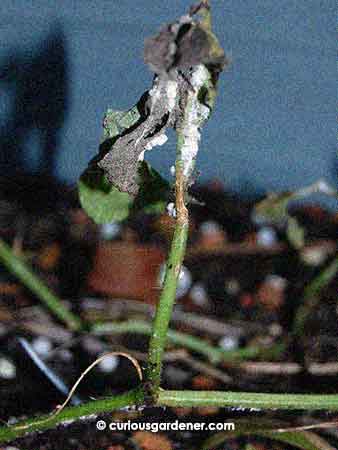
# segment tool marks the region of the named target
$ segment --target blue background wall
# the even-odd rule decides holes
[[[221,43],[234,62],[230,70],[221,76],[217,106],[213,118],[204,129],[198,163],[203,179],[218,177],[230,188],[245,193],[301,187],[323,177],[337,186],[336,102],[337,98],[335,8],[335,0],[257,0],[213,0],[214,24]],[[67,182],[74,182],[96,151],[101,135],[102,116],[107,108],[126,109],[150,86],[152,75],[142,62],[143,39],[158,30],[160,25],[184,13],[191,2],[172,0],[165,2],[158,0],[62,0],[1,0],[0,9],[0,173],[9,173],[14,167],[52,171]],[[174,157],[174,141],[156,149],[147,157],[166,175]]]

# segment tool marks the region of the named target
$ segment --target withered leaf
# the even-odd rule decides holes
[[[167,73],[174,69],[183,70],[201,64],[218,66],[220,71],[226,63],[223,49],[220,46],[216,37],[209,28],[203,21],[197,22],[193,19],[193,15],[202,10],[209,9],[208,5],[203,2],[190,9],[189,15],[182,16],[179,20],[162,28],[158,34],[145,40],[144,55],[144,60],[155,73],[160,74],[165,72]]]
[[[165,132],[168,127],[176,129],[181,126],[185,116],[185,110],[188,94],[193,86],[191,81],[194,73],[192,67],[204,64],[209,74],[196,94],[197,102],[205,106],[203,118],[206,119],[205,109],[212,110],[218,74],[224,63],[224,53],[211,30],[208,2],[204,1],[191,9],[189,13],[175,22],[163,27],[157,35],[146,40],[144,52],[145,61],[156,74],[151,89],[145,92],[135,106],[126,112],[109,110],[104,120],[104,135],[98,155],[89,163],[89,173],[98,170],[102,182],[99,186],[87,183],[88,179],[82,177],[81,182],[86,181],[82,197],[90,201],[86,204],[95,205],[91,200],[101,191],[102,186],[108,183],[114,188],[109,194],[109,200],[119,198],[115,191],[126,193],[134,199],[140,190],[140,181],[139,174],[145,151],[157,145],[162,145],[166,140]],[[194,14],[201,14],[202,20],[195,20]],[[160,198],[156,205],[162,208],[163,203]],[[108,200],[105,189],[103,200]],[[156,182],[150,188],[158,189]],[[129,199],[125,209],[129,210]],[[100,216],[97,220],[105,220]]]

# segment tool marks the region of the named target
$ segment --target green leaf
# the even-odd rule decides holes
[[[305,241],[304,237],[305,233],[304,228],[299,223],[296,218],[289,216],[288,211],[289,203],[294,200],[306,197],[315,193],[320,193],[338,198],[338,193],[323,180],[319,180],[319,181],[311,185],[293,192],[283,192],[279,194],[271,194],[267,196],[267,198],[257,204],[254,209],[253,214],[256,219],[266,221],[276,225],[287,224],[286,231],[287,237],[292,246],[296,249],[299,250],[304,247]]]
[[[154,169],[145,161],[141,161],[139,169],[139,185],[140,187],[138,195],[135,201],[135,209],[141,209],[148,214],[159,214],[165,211],[166,206],[171,189],[170,183],[166,180]]]
[[[113,221],[121,221],[127,218],[133,205],[134,210],[142,210],[148,214],[159,214],[165,211],[167,201],[171,188],[169,182],[162,178],[160,174],[146,162],[142,161],[139,168],[139,193],[133,204],[133,198],[127,193],[123,193],[109,183],[103,173],[99,168],[88,168],[81,177],[78,183],[79,196],[81,205],[92,219],[98,224],[109,223]]]
[[[114,221],[122,221],[128,217],[134,199],[127,193],[121,192],[109,183],[102,170],[92,163],[81,177],[78,183],[79,195],[81,205],[92,219],[99,224],[108,223]],[[170,189],[170,184],[160,176],[161,175],[143,160],[139,166],[139,172],[138,183],[140,187],[138,195],[135,201],[135,209],[141,209],[148,213],[162,213],[165,209]],[[104,119],[104,134],[102,147],[110,140],[118,136],[137,122],[141,118],[136,106],[127,112],[108,110]]]
[[[277,194],[271,194],[267,196],[267,198],[257,204],[254,210],[254,214],[257,218],[265,220],[275,224],[282,224],[288,217],[288,207],[290,202],[297,199],[304,198],[313,194],[318,193],[338,198],[338,193],[323,180],[319,180],[318,182],[293,192],[284,192]],[[292,227],[295,223],[291,225]]]
[[[123,193],[109,183],[100,169],[88,169],[81,177],[78,183],[79,197],[81,205],[90,217],[98,224],[109,223],[113,221],[123,221],[128,217],[132,202],[132,197],[127,193]]]
[[[305,232],[303,227],[299,223],[295,217],[291,217],[288,213],[289,202],[304,195],[302,191],[297,191],[295,192],[287,192],[279,194],[271,194],[265,199],[257,204],[254,210],[254,216],[259,219],[262,219],[276,225],[286,224],[286,234],[290,243],[295,249],[299,250],[305,246]]]
[[[295,249],[299,250],[303,248],[305,244],[305,233],[304,229],[299,223],[296,218],[292,217],[288,217],[287,230],[286,232],[288,240]]]
[[[98,224],[109,223],[113,221],[121,221],[126,219],[129,214],[133,199],[128,193],[121,192],[109,183],[101,169],[96,166],[96,162],[92,162],[88,168],[82,175],[78,183],[79,197],[81,205],[90,217]],[[104,130],[103,135],[103,141],[100,148],[104,150],[106,141],[108,144],[106,151],[110,146],[110,140],[119,136],[127,129],[134,125],[140,118],[140,114],[136,105],[128,111],[115,111],[109,108],[104,118],[103,125]]]
[[[291,192],[286,192],[279,194],[271,194],[267,196],[267,198],[260,202],[255,206],[254,212],[255,216],[263,219],[271,223],[276,224],[280,224],[284,222],[288,215],[287,210],[290,201],[295,198],[295,194]]]

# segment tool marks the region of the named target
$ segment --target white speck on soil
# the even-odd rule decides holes
[[[53,347],[51,342],[48,338],[41,336],[40,336],[34,339],[33,340],[31,344],[36,353],[43,358],[47,357],[51,351]]]

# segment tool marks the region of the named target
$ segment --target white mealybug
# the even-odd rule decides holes
[[[169,216],[176,218],[176,213],[177,215],[176,211],[175,204],[172,202],[168,204],[166,210],[167,208],[167,212]]]
[[[178,299],[186,295],[190,288],[192,283],[192,277],[190,271],[184,266],[182,266],[181,269],[178,280],[177,288],[176,293],[176,299]],[[165,275],[166,269],[166,264],[162,264],[160,267],[158,281],[160,287],[162,287],[164,282]]]
[[[270,227],[262,227],[257,233],[257,244],[264,247],[269,247],[275,244],[276,244],[277,240],[278,240],[277,235],[274,229]]]
[[[16,374],[16,368],[12,361],[8,359],[3,357],[4,358],[0,358],[0,378],[7,379],[7,380],[15,378]]]
[[[41,357],[44,358],[48,357],[48,355],[51,351],[53,346],[52,345],[51,341],[47,338],[42,336],[40,336],[32,340],[31,344],[36,353]]]

